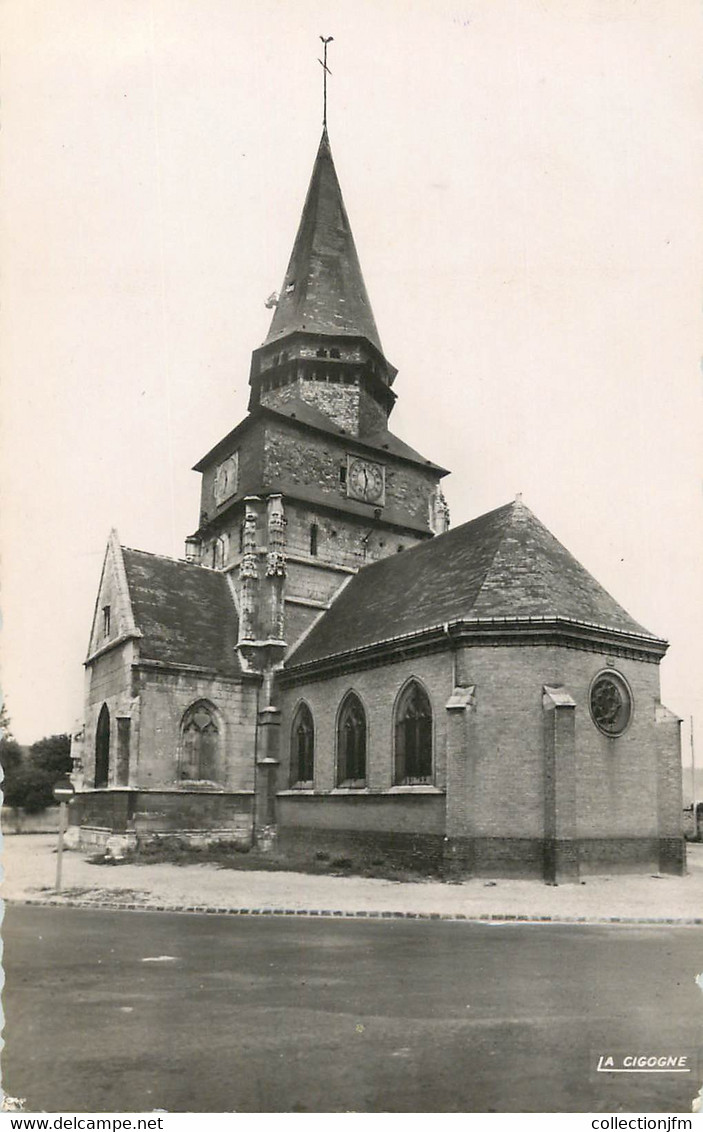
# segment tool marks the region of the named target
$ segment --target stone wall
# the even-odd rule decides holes
[[[215,708],[222,752],[222,774],[218,784],[228,791],[253,790],[257,697],[256,685],[190,673],[144,668],[139,675],[140,718],[137,757],[131,784],[143,788],[155,789],[172,787],[178,779],[181,722],[186,711],[198,700],[205,700]]]
[[[1,817],[1,827],[3,835],[46,833],[58,833],[59,827],[59,806],[52,806],[38,813],[28,814],[21,809],[3,805]]]
[[[346,468],[348,452],[358,451],[359,455],[369,455],[361,450],[355,450],[352,437],[338,437],[304,432],[282,422],[267,422],[265,450],[265,482],[271,490],[295,490],[296,486],[313,491],[333,507],[347,500],[346,489],[340,478],[340,467]],[[384,458],[379,454],[374,458],[382,460],[386,467],[386,507],[392,508],[397,523],[404,522],[425,530],[430,530],[430,502],[437,485],[437,472],[411,464],[393,460],[390,454]],[[369,507],[369,520],[373,518],[373,508]]]
[[[177,835],[191,842],[225,840],[242,847],[251,846],[252,839],[254,798],[251,792],[232,793],[199,791],[98,790],[78,794],[69,808],[70,825],[80,830],[79,841],[82,847],[103,847],[110,835],[124,835],[126,845],[147,844],[164,837]]]
[[[136,643],[130,639],[97,657],[86,670],[86,696],[84,737],[79,749],[82,762],[82,779],[87,786],[93,786],[95,774],[96,735],[98,720],[103,704],[107,707],[110,718],[110,736],[109,785],[119,785],[118,733],[117,718],[130,718],[133,731],[138,725],[138,703],[134,701],[133,668],[138,652]]]
[[[201,489],[201,517],[213,518],[230,506],[234,497],[240,497],[259,490],[263,473],[264,439],[264,424],[257,421],[250,425],[243,436],[234,439],[230,446],[219,455],[206,469],[202,474]],[[218,466],[236,450],[238,453],[238,481],[235,496],[230,496],[218,507],[214,495],[215,480]]]
[[[351,436],[359,435],[359,423],[361,391],[358,384],[331,383],[307,380],[301,380],[297,389],[302,399],[322,412],[341,429]]]

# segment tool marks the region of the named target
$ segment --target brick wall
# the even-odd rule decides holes
[[[351,861],[355,868],[389,866],[425,873],[439,873],[443,870],[444,834],[374,829],[355,830],[351,825],[344,828],[317,828],[291,822],[291,824],[282,824],[279,830],[279,849],[294,857],[310,861],[323,855],[333,862],[339,858]]]
[[[630,837],[657,836],[657,744],[656,708],[659,701],[659,670],[657,665],[564,649],[558,659],[563,682],[577,701],[576,723],[577,801],[579,832],[581,837]],[[611,667],[622,673],[632,687],[634,708],[631,724],[621,737],[613,739],[603,735],[593,723],[589,712],[589,690],[594,677],[602,670]]]
[[[281,829],[301,826],[309,830],[347,830],[372,833],[378,830],[395,833],[444,835],[444,816],[444,799],[442,794],[411,793],[391,795],[349,795],[337,794],[327,798],[317,795],[292,792],[278,795],[278,815]]]
[[[564,685],[575,701],[576,797],[579,836],[588,838],[657,836],[657,735],[655,716],[659,685],[656,665],[571,649],[549,648],[496,648],[465,650],[466,683],[476,684],[476,751],[472,762],[474,778],[474,805],[466,815],[478,836],[541,836],[543,818],[542,711],[541,695],[543,685]],[[635,706],[632,722],[625,734],[615,740],[604,735],[593,724],[588,706],[591,680],[608,665],[609,658],[631,684]]]
[[[657,718],[660,713],[658,665],[591,652],[557,647],[485,647],[463,648],[456,660],[458,683],[475,686],[475,706],[460,714],[464,740],[450,749],[461,762],[460,788],[452,794],[452,836],[459,846],[458,858],[478,871],[540,876],[545,861],[545,747],[543,688],[563,685],[574,701],[575,838],[580,842],[583,869],[657,868],[657,853],[663,853],[674,869],[680,865],[680,766],[675,730],[664,731]],[[380,795],[391,788],[393,767],[393,707],[398,694],[409,675],[421,678],[430,696],[434,711],[435,786],[445,788],[451,721],[445,707],[454,683],[451,654],[444,653],[308,683],[282,691],[281,762],[279,788],[288,786],[291,720],[302,697],[311,709],[315,723],[315,789],[324,796],[314,804],[279,798],[283,824],[317,831],[346,828],[392,833],[391,809],[339,807],[336,796],[323,798],[335,788],[336,714],[343,697],[350,688],[358,694],[367,712],[367,767],[369,791]],[[629,728],[616,740],[601,733],[591,719],[589,704],[591,682],[606,667],[620,671],[632,689],[634,709]],[[400,815],[419,833],[426,831],[419,821],[420,810],[397,810]]]
[[[463,802],[456,805],[455,820],[474,836],[526,838],[542,837],[544,820],[542,689],[548,674],[554,670],[552,649],[473,648],[465,650],[459,660],[460,682],[476,686],[476,703],[467,768],[467,788]]]
[[[408,680],[413,676],[421,680],[429,695],[433,706],[433,736],[435,775],[435,786],[442,790],[445,782],[446,732],[447,722],[444,707],[452,687],[452,663],[450,655],[443,654],[403,661],[384,667],[287,689],[281,693],[281,761],[279,783],[284,789],[289,783],[290,736],[293,717],[299,701],[304,698],[312,711],[315,727],[315,788],[325,793],[335,788],[336,717],[339,705],[349,689],[357,693],[365,708],[367,720],[367,778],[369,789],[376,791],[389,790],[393,784],[392,739],[394,701]]]

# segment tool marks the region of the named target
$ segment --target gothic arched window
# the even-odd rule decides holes
[[[220,774],[220,735],[214,708],[204,701],[199,701],[188,709],[183,718],[181,730],[181,746],[179,772],[179,779],[183,781],[218,781]]]
[[[395,726],[395,769],[394,782],[399,785],[427,784],[432,782],[432,711],[429,698],[425,690],[417,681],[413,680],[405,688],[400,696],[396,707]]]
[[[94,782],[95,788],[103,788],[108,786],[109,776],[110,736],[110,717],[107,705],[103,704],[99,716],[96,730],[95,751],[95,777]]]
[[[357,695],[351,691],[345,699],[340,710],[337,727],[337,748],[338,752],[337,779],[338,785],[361,786],[366,785],[366,718],[364,709]]]
[[[304,785],[312,787],[314,776],[314,726],[312,714],[306,703],[301,703],[295,714],[292,727],[291,742],[291,771],[290,780],[292,785]]]

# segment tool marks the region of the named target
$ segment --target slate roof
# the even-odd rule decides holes
[[[369,300],[325,129],[322,134],[295,242],[265,345],[299,330],[316,333],[356,335],[366,338],[382,353],[380,340]]]
[[[323,412],[298,396],[285,402],[285,407],[278,409],[267,407],[265,412],[287,419],[291,419],[336,436],[344,436],[350,447],[356,444],[380,450],[380,456],[386,453],[448,475],[447,470],[427,459],[392,433],[387,429],[379,429],[358,437],[341,429]]]
[[[660,640],[637,623],[557,540],[523,503],[515,501],[421,544],[363,568],[344,589],[285,662],[288,669],[460,619],[560,618]]]
[[[139,646],[140,658],[174,664],[188,665],[215,670],[222,675],[236,676],[242,672],[235,649],[238,636],[238,620],[235,606],[225,575],[197,565],[132,549],[122,548],[129,593],[136,627],[143,633]]]
[[[296,396],[285,403],[285,409],[259,405],[242,421],[202,457],[193,467],[193,471],[203,471],[216,459],[229,451],[235,438],[245,432],[255,420],[265,417],[280,418],[299,422],[308,427],[339,437],[344,436],[350,447],[355,444],[377,449],[381,457],[387,453],[438,472],[443,476],[449,473],[447,469],[427,459],[388,430],[383,428],[358,438],[343,431],[324,413],[315,406]]]

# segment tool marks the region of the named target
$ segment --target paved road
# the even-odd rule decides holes
[[[320,1112],[687,1111],[702,1081],[690,1076],[594,1075],[595,1055],[614,1049],[641,1052],[703,1048],[703,997],[693,980],[703,969],[703,929],[692,927],[609,927],[203,916],[15,906],[7,909],[4,923],[6,1047],[3,1057],[3,1086],[12,1095],[26,1097],[28,1111],[309,1111]]]

